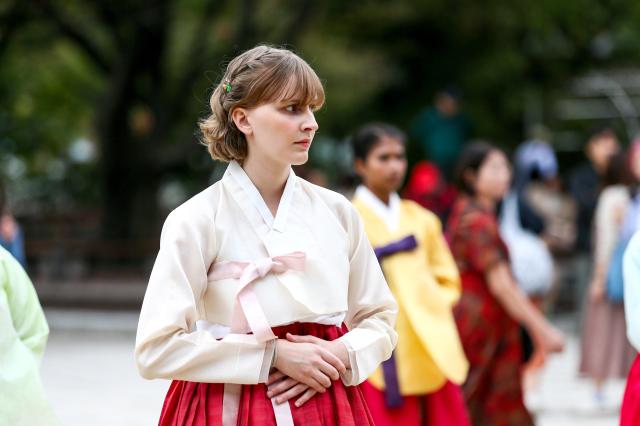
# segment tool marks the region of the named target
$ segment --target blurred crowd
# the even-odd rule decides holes
[[[515,281],[537,309],[546,314],[558,311],[568,304],[577,314],[581,336],[581,352],[579,372],[593,381],[593,406],[601,407],[607,402],[603,386],[607,379],[626,378],[637,354],[627,336],[623,290],[622,260],[629,241],[639,227],[638,192],[640,178],[640,137],[623,147],[610,123],[591,126],[584,140],[584,162],[568,170],[560,170],[550,133],[541,127],[533,129],[531,138],[519,144],[510,157],[511,184],[507,192],[496,198],[495,215],[498,221],[500,237],[508,247],[509,264]],[[410,174],[403,195],[437,214],[444,223],[452,226],[451,212],[464,194],[460,194],[460,180],[464,178],[465,158],[478,142],[468,140],[470,125],[460,110],[459,94],[452,90],[443,90],[436,98],[435,105],[418,115],[411,130],[413,139],[421,145],[425,161],[419,161]],[[521,342],[524,366],[522,379],[525,390],[534,387],[537,375],[548,352],[526,324],[521,329]],[[464,342],[464,322],[457,322]],[[635,318],[630,307],[630,301],[627,307],[627,318]],[[499,169],[495,167],[485,172],[499,174]],[[463,276],[463,302],[466,289]],[[638,279],[633,274],[627,281]],[[485,323],[482,327],[497,327]]]

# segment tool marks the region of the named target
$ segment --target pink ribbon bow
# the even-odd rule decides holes
[[[232,313],[231,326],[231,332],[238,333],[252,332],[258,341],[263,342],[277,338],[272,331],[266,316],[252,287],[255,280],[263,277],[270,273],[280,274],[290,270],[303,271],[306,257],[304,252],[294,252],[290,254],[261,259],[252,263],[229,261],[215,263],[209,273],[208,278],[212,280],[217,280],[231,278],[238,280],[239,286]]]

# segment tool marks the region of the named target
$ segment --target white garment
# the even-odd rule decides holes
[[[500,220],[500,232],[509,250],[511,268],[519,286],[529,296],[543,295],[548,291],[552,284],[554,272],[554,264],[549,250],[544,241],[538,236],[522,227],[520,220],[517,192],[511,191],[505,198],[503,202],[503,210]]]
[[[357,186],[354,196],[354,198],[361,198],[385,224],[390,232],[394,232],[398,229],[400,220],[400,209],[401,199],[397,193],[391,193],[389,197],[389,204],[387,205],[374,194],[364,185]]]
[[[636,350],[640,352],[640,232],[636,232],[630,241],[625,251],[623,263],[624,297],[624,306],[627,330],[627,337]]]
[[[397,306],[388,288],[357,213],[350,203],[341,195],[301,180],[291,171],[275,217],[270,212],[257,190],[239,164],[232,161],[222,179],[174,210],[167,218],[162,231],[159,253],[152,272],[140,315],[135,352],[138,367],[143,377],[187,380],[199,382],[253,384],[266,381],[273,342],[259,343],[253,335],[231,333],[218,340],[205,326],[229,327],[237,289],[237,281],[232,279],[209,281],[207,276],[213,262],[232,261],[249,262],[299,251],[306,253],[306,263],[304,272],[290,271],[278,275],[269,274],[253,283],[253,288],[269,323],[272,327],[311,319],[333,318],[344,313],[344,321],[350,331],[340,338],[349,350],[351,369],[341,377],[345,385],[356,385],[365,380],[381,362],[390,356],[398,338],[394,330]]]

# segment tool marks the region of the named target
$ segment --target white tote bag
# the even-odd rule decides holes
[[[543,294],[547,292],[552,284],[554,272],[554,265],[552,257],[544,241],[535,234],[523,228],[520,223],[517,194],[512,191],[506,197],[503,202],[503,209],[500,220],[500,232],[509,250],[512,270],[515,278],[521,288],[530,296]]]

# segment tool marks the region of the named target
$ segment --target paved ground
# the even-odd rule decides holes
[[[133,361],[132,351],[137,318],[135,313],[109,313],[89,311],[74,311],[48,310],[47,315],[51,324],[52,332],[42,368],[43,380],[52,404],[63,423],[68,426],[144,426],[157,424],[157,418],[168,383],[164,381],[147,381],[138,377]],[[578,356],[578,342],[573,332],[566,352],[550,359],[544,372],[537,392],[529,395],[528,404],[537,414],[537,426],[613,426],[618,424],[617,412],[623,390],[624,382],[611,383],[607,388],[607,402],[603,408],[596,409],[590,404],[592,391],[588,382],[577,378],[575,373]],[[566,330],[571,331],[570,322],[565,320],[560,323]]]

